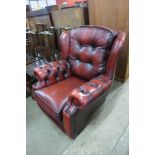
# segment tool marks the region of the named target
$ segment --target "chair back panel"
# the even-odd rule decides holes
[[[77,28],[70,31],[69,32],[69,42],[67,45],[69,46],[68,50],[69,50],[67,57],[71,65],[71,70],[74,75],[78,76],[87,80],[89,80],[100,74],[105,72],[106,64],[110,50],[117,32],[113,31],[109,29],[93,26],[82,26],[84,27]]]

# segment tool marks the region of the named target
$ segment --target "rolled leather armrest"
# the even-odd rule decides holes
[[[69,102],[71,105],[75,105],[76,106],[80,109],[84,108],[86,106],[93,100],[99,96],[104,92],[111,86],[112,82],[113,81],[109,79],[108,76],[104,75],[100,75],[95,78],[91,80],[90,81],[85,83],[81,86],[79,88],[75,88],[71,93],[69,97]]]
[[[33,71],[35,76],[37,77],[38,81],[34,86],[33,84],[33,90],[37,90],[50,85],[57,82],[62,80],[71,76],[70,67],[69,63],[65,60],[56,60],[58,61],[51,62],[47,64],[41,66],[34,69],[34,71]]]

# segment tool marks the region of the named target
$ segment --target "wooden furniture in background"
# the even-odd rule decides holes
[[[129,74],[129,50],[129,0],[88,0],[89,15],[89,19],[90,25],[106,26],[118,30],[126,32],[127,35],[126,40],[126,41],[120,55],[116,70],[115,77],[117,79],[121,81],[125,81],[128,78]]]
[[[88,8],[86,7],[74,7],[72,8],[68,8],[55,11],[53,11],[51,12],[54,26],[59,28],[66,27],[75,27],[73,28],[80,27],[82,25],[88,25],[89,21],[88,23]]]
[[[37,53],[37,49],[36,51],[38,44],[37,46],[38,42],[37,36],[33,31],[29,30],[30,31],[26,32],[26,64],[29,64],[35,61],[36,61]]]
[[[46,25],[41,23],[37,23],[36,26],[37,33],[42,32],[46,30]]]
[[[54,40],[55,44],[54,51],[58,51],[60,50],[59,45],[59,38],[62,32],[68,30],[84,25],[88,25],[89,24],[88,11],[88,7],[79,7],[73,6],[75,7],[70,7],[59,10],[56,9],[58,9],[57,7],[53,8],[54,7],[46,7],[46,9],[39,10],[35,11],[28,12],[27,15],[27,24],[30,29],[34,32],[38,32],[36,33],[42,32],[48,30],[49,27],[54,27],[54,33],[53,33],[55,37]],[[60,54],[61,53],[58,53],[58,58]]]
[[[43,31],[45,32],[41,32],[37,34],[38,36],[38,46],[37,51],[38,49],[38,55],[39,53],[38,57],[43,58],[45,58],[49,61],[51,61],[51,58],[54,57],[55,51],[54,46],[55,48],[55,43],[54,34],[49,32],[50,31]]]
[[[50,12],[52,11],[50,10],[56,10],[59,8],[55,5],[53,6],[50,7],[50,8],[38,10],[36,11],[31,11],[26,13],[26,17],[30,27],[33,31],[37,31],[36,28],[36,24],[39,23],[43,24],[47,26],[53,26],[53,22],[52,17]]]
[[[38,23],[42,23],[48,26],[51,26],[51,20],[48,13],[45,9],[41,9],[43,10],[32,11],[27,13],[27,18],[29,25],[32,30],[36,32],[37,31],[36,28],[36,24]]]
[[[27,12],[31,11],[30,6],[31,5],[26,5],[26,12]]]

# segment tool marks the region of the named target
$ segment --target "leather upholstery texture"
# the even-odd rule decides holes
[[[114,38],[114,36],[112,33],[112,32],[102,29],[100,29],[96,30],[91,27],[89,28],[82,27],[80,31],[77,29],[74,30],[70,32],[70,47],[69,60],[72,67],[71,66],[71,71],[76,75],[78,76],[86,79],[89,80],[93,78],[99,74],[104,73],[105,69],[105,66],[109,52],[110,48]]]
[[[110,29],[111,28],[92,26],[84,26],[68,31],[64,32],[60,37],[60,43],[62,56],[62,60],[57,60],[57,61],[48,63],[39,67],[34,70],[34,73],[38,80],[38,82],[33,86],[34,98],[42,109],[53,118],[53,119],[70,137],[75,138],[82,130],[87,123],[88,120],[93,111],[101,105],[110,87],[111,87],[119,54],[124,43],[126,34],[122,32]]]
[[[105,72],[105,68],[107,59],[111,48],[111,46],[116,35],[116,32],[109,30],[100,28],[96,28],[89,26],[91,27],[84,27],[78,28],[68,32],[68,35],[66,32],[62,38],[70,38],[68,43],[69,45],[62,43],[61,47],[65,53],[63,56],[66,59],[68,59],[72,67],[71,68],[72,73],[75,75],[83,78],[89,80],[98,75]]]
[[[82,85],[85,81],[77,77],[73,77],[73,76],[64,80],[59,82],[59,83],[51,85],[42,89],[35,91],[35,96],[44,102],[49,108],[53,110],[58,118],[59,120],[61,116],[60,112],[64,109],[63,108],[67,103],[69,95],[72,91],[73,89],[78,87]],[[73,84],[70,84],[71,83]]]
[[[99,76],[93,79],[88,82],[85,83],[79,87],[74,89],[71,93],[69,97],[69,102],[72,104],[77,105],[79,109],[81,109],[85,107],[89,103],[93,100],[100,95],[109,88],[112,82],[112,81],[108,79],[109,78],[102,75],[99,75]]]
[[[33,85],[33,89],[35,90],[40,89],[55,83],[65,79],[71,76],[70,68],[70,64],[65,60],[58,60],[60,61],[56,61],[46,64],[34,69],[34,76],[35,74],[38,80],[38,83],[35,85]]]

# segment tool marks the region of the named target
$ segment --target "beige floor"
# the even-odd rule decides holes
[[[129,155],[129,142],[128,138],[129,132],[128,126],[129,122],[128,118],[129,90],[129,82],[127,81],[123,84],[119,82],[115,81],[111,91],[107,97],[105,102],[94,114],[91,118],[91,121],[78,137],[74,140],[71,139],[62,132],[51,120],[47,115],[45,115],[31,98],[27,98],[27,155]]]

